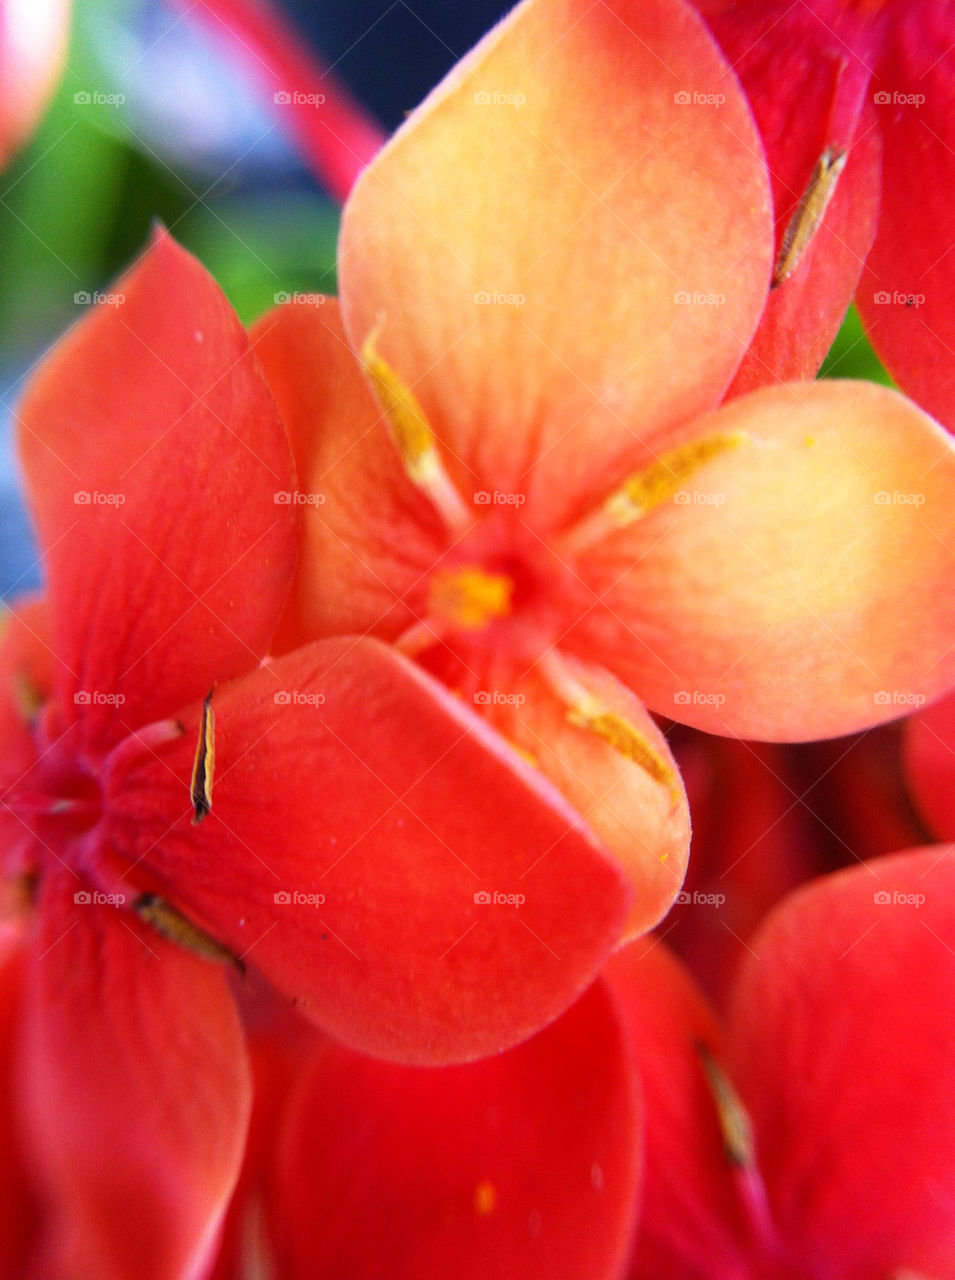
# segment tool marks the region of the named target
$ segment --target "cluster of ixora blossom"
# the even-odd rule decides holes
[[[955,847],[955,773],[955,670],[955,444],[955,379],[949,193],[953,171],[951,5],[701,3],[708,22],[681,0],[525,0],[441,84],[363,172],[342,212],[338,299],[294,296],[245,331],[207,271],[162,230],[115,289],[123,305],[93,307],[34,372],[19,409],[19,446],[45,567],[44,596],[14,603],[0,646],[2,906],[0,941],[0,1276],[7,1280],[277,1280],[484,1277],[668,1280],[943,1280],[955,1270]],[[867,730],[932,702],[910,722],[905,752],[917,820],[908,849],[827,872],[794,832],[781,746]],[[812,380],[855,289],[880,353],[912,398],[879,385]],[[674,912],[683,912],[685,964],[665,940]]]

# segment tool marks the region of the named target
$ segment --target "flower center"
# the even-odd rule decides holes
[[[431,577],[428,590],[428,616],[451,625],[455,629],[480,630],[496,619],[507,617],[511,613],[514,582],[508,574],[490,572],[478,566],[465,566],[457,569],[440,570]]]

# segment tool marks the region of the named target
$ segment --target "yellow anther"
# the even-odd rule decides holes
[[[440,457],[435,437],[422,406],[412,390],[378,353],[376,344],[380,329],[376,328],[369,334],[361,349],[362,364],[388,423],[394,443],[409,478],[427,494],[451,530],[465,529],[473,520],[473,514],[469,512],[447,474]]]
[[[645,469],[630,477],[620,489],[606,501],[605,510],[615,526],[624,527],[656,507],[678,494],[697,470],[712,459],[737,447],[748,438],[743,432],[714,433],[690,441],[666,453]]]
[[[34,723],[44,704],[44,700],[41,690],[25,672],[15,672],[11,681],[11,690],[15,707],[21,721],[29,725]]]
[[[697,1041],[696,1049],[715,1104],[726,1156],[729,1162],[738,1168],[749,1168],[754,1162],[753,1138],[750,1119],[735,1089],[721,1066],[706,1045]]]
[[[674,770],[643,734],[621,715],[611,711],[578,707],[570,709],[567,716],[569,722],[580,728],[590,731],[605,741],[616,751],[640,767],[656,781],[670,789],[675,787],[676,777]]]
[[[216,962],[233,964],[243,972],[244,968],[242,960],[216,939],[182,915],[174,906],[154,894],[142,894],[131,904],[138,917],[152,927],[163,937],[198,955]]]
[[[621,755],[642,769],[655,781],[666,787],[675,804],[681,792],[676,771],[652,742],[623,715],[606,707],[602,701],[587,689],[555,650],[540,659],[539,671],[554,693],[567,707],[567,721],[576,727],[595,734]]]
[[[510,612],[514,581],[506,575],[489,573],[477,567],[465,567],[460,569],[440,571],[432,576],[429,586],[429,613],[450,623],[455,627],[471,630],[481,629],[495,619],[507,616]]]
[[[474,1210],[480,1216],[489,1216],[496,1207],[497,1195],[494,1185],[486,1181],[477,1186],[474,1193]]]
[[[778,287],[794,272],[822,222],[847,158],[847,153],[827,147],[819,158],[784,234],[774,268],[772,287]]]

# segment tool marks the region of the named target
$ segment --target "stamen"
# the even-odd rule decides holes
[[[735,1183],[752,1237],[758,1244],[766,1261],[779,1261],[785,1251],[773,1218],[764,1182],[757,1164],[750,1118],[729,1078],[708,1047],[697,1039],[695,1047],[715,1104],[726,1159],[733,1169]]]
[[[667,788],[674,802],[679,798],[680,790],[675,770],[644,734],[621,714],[608,708],[575,677],[556,653],[552,651],[540,659],[539,670],[558,698],[567,706],[567,721],[575,726],[595,734],[621,755],[642,769],[655,781]]]
[[[784,234],[775,265],[771,288],[777,288],[794,272],[816,233],[824,217],[847,159],[847,152],[827,147],[820,156],[812,172],[808,184],[799,201]]]
[[[376,345],[380,326],[371,332],[362,347],[361,356],[364,370],[370,381],[390,427],[392,437],[409,478],[425,492],[441,516],[449,532],[461,532],[475,522],[474,518],[454,486],[440,458],[435,437],[421,405],[411,389],[378,353]]]
[[[455,627],[470,630],[482,629],[495,619],[507,616],[511,610],[511,598],[514,586],[512,579],[508,575],[489,573],[476,566],[436,572],[429,582],[429,613],[452,623]]]
[[[694,439],[665,453],[647,467],[633,475],[594,512],[582,520],[565,535],[562,542],[566,551],[577,554],[618,530],[626,527],[681,492],[696,472],[712,459],[738,447],[750,439],[746,432],[717,432]]]
[[[753,1164],[753,1140],[750,1120],[734,1087],[713,1054],[703,1042],[697,1041],[695,1046],[715,1104],[727,1160],[736,1168],[746,1168]]]
[[[212,790],[215,761],[215,715],[211,705],[212,689],[203,701],[199,734],[193,766],[190,785],[190,795],[194,811],[193,824],[198,824],[212,809]]]
[[[174,907],[159,896],[152,894],[142,894],[132,903],[133,909],[140,918],[152,927],[163,937],[205,958],[222,963],[232,964],[244,973],[244,965],[241,959],[209,934],[191,922]]]

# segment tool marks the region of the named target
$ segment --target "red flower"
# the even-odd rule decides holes
[[[262,1125],[247,1167],[245,1194],[235,1205],[221,1265],[246,1242],[284,1280],[331,1274],[357,1279],[446,1276],[589,1280],[630,1275],[635,1280],[862,1280],[901,1275],[949,1276],[955,1264],[955,1107],[949,1086],[955,1065],[955,847],[937,847],[891,856],[819,879],[786,897],[750,939],[732,995],[730,1018],[723,1027],[682,967],[660,943],[633,943],[610,962],[601,980],[561,1019],[523,1046],[478,1064],[427,1070],[372,1061],[329,1042],[289,1047],[289,1027],[257,1035]]]
[[[776,220],[776,283],[751,352],[737,375],[734,391],[747,390],[773,379],[811,376],[821,363],[858,283],[857,303],[874,346],[899,385],[951,428],[955,427],[955,324],[951,302],[955,286],[955,261],[950,251],[955,231],[949,194],[955,180],[955,127],[952,40],[955,4],[922,0],[798,0],[696,0],[748,93],[768,155]]]
[[[327,640],[275,661],[262,663],[292,576],[299,534],[292,461],[284,430],[247,338],[212,279],[163,233],[106,304],[86,316],[36,373],[21,408],[21,445],[46,568],[48,601],[24,604],[9,620],[0,655],[0,712],[4,911],[26,915],[17,989],[14,1109],[43,1224],[43,1263],[59,1274],[160,1277],[198,1273],[238,1173],[250,1102],[248,1066],[230,986],[249,965],[351,1043],[413,1058],[463,1056],[526,1036],[571,1002],[618,937],[628,901],[625,884],[564,804],[445,696],[419,704],[426,679],[412,665],[373,640]],[[563,883],[584,882],[590,895],[584,920],[570,895],[539,895],[526,927],[512,907],[487,911],[477,943],[454,954],[453,944],[477,916],[474,866],[500,885],[546,855]],[[339,859],[349,862],[350,880],[332,887],[322,875]]]
[[[521,4],[432,95],[363,174],[344,210],[340,256],[341,305],[284,306],[255,326],[255,342],[292,438],[306,505],[304,551],[278,648],[341,632],[372,633],[413,655],[530,762],[568,797],[635,887],[626,936],[657,923],[680,889],[689,827],[683,791],[666,743],[646,708],[715,732],[781,739],[834,735],[893,715],[876,694],[885,688],[940,693],[952,682],[955,453],[943,432],[900,396],[868,384],[792,384],[719,405],[759,318],[771,267],[768,195],[751,121],[733,80],[692,10],[676,4]],[[559,867],[550,858],[536,872],[556,895]],[[440,695],[423,683],[415,717]],[[583,919],[590,892],[575,884]]]
[[[947,1277],[955,1268],[955,1107],[950,1086],[955,1060],[955,847],[939,846],[881,858],[818,880],[784,899],[749,943],[725,1031],[717,1026],[703,999],[660,946],[640,954],[636,944],[609,966],[608,977],[628,1017],[631,1042],[640,1055],[646,1106],[646,1179],[637,1242],[629,1274],[636,1280],[799,1280],[806,1276],[858,1280],[907,1275]]]
[[[219,1259],[208,1280],[231,1280],[259,1261],[263,1272],[287,1280],[336,1275],[353,1280],[441,1280],[451,1274],[481,1280],[489,1276],[612,1280],[625,1264],[642,1171],[643,1110],[624,1027],[607,988],[600,982],[549,1028],[516,1048],[473,1064],[432,1069],[403,1067],[358,1055],[329,1041],[302,1042],[300,1030],[280,1018],[270,1026],[258,1020],[254,1036],[257,1119],[241,1192],[233,1204]]]

